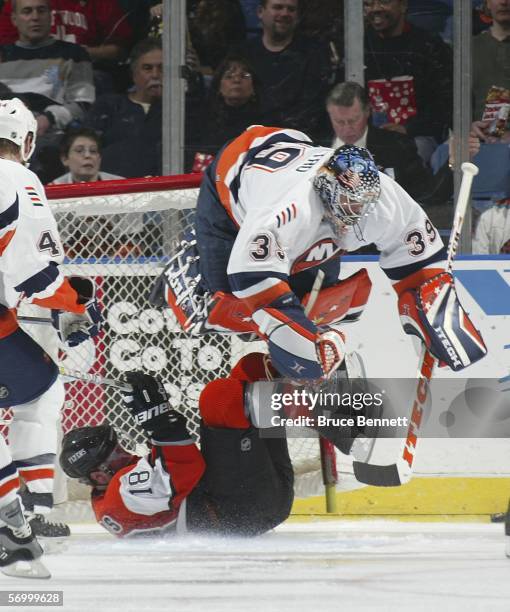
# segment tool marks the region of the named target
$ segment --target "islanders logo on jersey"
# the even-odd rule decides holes
[[[314,267],[324,262],[332,257],[341,250],[331,238],[325,238],[315,243],[300,256],[294,263],[291,270],[291,274],[295,274],[312,267]]]

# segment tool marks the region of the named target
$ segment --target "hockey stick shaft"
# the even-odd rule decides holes
[[[80,370],[70,369],[58,365],[60,375],[70,379],[77,380],[98,385],[111,387],[128,392],[132,391],[132,387],[125,383],[109,378],[94,374],[81,372]]]
[[[58,366],[58,371],[60,375],[75,380],[79,380],[97,385],[103,385],[107,387],[113,387],[122,391],[132,391],[131,386],[127,384],[111,378],[106,378],[97,374],[91,374],[77,370],[70,370],[62,366]],[[21,323],[26,323],[38,325],[51,325],[53,324],[52,320],[45,317],[33,317],[19,316],[18,319]]]
[[[382,486],[398,486],[409,481],[412,475],[419,433],[422,421],[430,383],[437,360],[424,345],[423,347],[418,369],[418,378],[415,395],[406,438],[404,440],[396,463],[383,466],[353,461],[353,469],[357,480],[369,485]],[[469,201],[472,182],[478,171],[478,167],[468,161],[462,164],[462,179],[457,201],[447,252],[446,271],[451,272],[459,243],[464,219]]]
[[[52,325],[52,319],[43,317],[34,317],[30,316],[18,315],[16,319],[20,322],[29,324],[46,325]]]
[[[132,387],[122,382],[95,374],[85,373],[75,369],[68,369],[62,366],[58,366],[59,374],[67,378],[104,386],[109,386],[127,392],[132,391]],[[52,320],[49,318],[25,316],[17,316],[18,321],[30,324],[47,325],[52,325]]]
[[[337,473],[335,448],[332,442],[320,436],[319,439],[321,462],[321,470],[325,489],[326,509],[328,513],[337,513],[336,494]],[[319,270],[314,281],[307,304],[305,308],[305,314],[308,316],[314,306],[322,286],[325,275],[323,271]]]

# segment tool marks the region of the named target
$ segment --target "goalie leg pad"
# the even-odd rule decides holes
[[[399,299],[399,311],[404,328],[407,333],[415,334],[422,338],[427,347],[436,358],[444,362],[454,371],[460,371],[484,357],[488,351],[480,333],[476,328],[458,300],[452,275],[446,272],[442,272],[423,283],[416,290],[410,289],[403,292]]]

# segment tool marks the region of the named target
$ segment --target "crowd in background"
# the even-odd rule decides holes
[[[222,145],[253,123],[299,129],[327,147],[350,143],[368,147],[381,170],[396,179],[426,209],[433,222],[446,229],[451,221],[453,186],[449,149],[453,116],[453,71],[452,26],[453,0],[363,0],[365,19],[364,57],[366,78],[363,84],[345,82],[343,0],[187,0],[185,171],[202,172]],[[44,183],[110,179],[161,174],[163,54],[161,40],[163,22],[161,2],[144,0],[0,0],[0,97],[20,97],[34,113],[39,127],[37,148],[32,167]],[[482,168],[474,202],[481,214],[474,239],[474,252],[510,252],[510,0],[473,0],[473,121],[469,152]]]

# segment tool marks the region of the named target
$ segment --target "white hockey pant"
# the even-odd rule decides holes
[[[37,494],[52,495],[53,490],[54,466],[57,449],[58,424],[65,394],[62,382],[58,377],[48,390],[32,402],[16,406],[12,409],[13,419],[9,427],[9,449],[16,466],[29,491]]]

